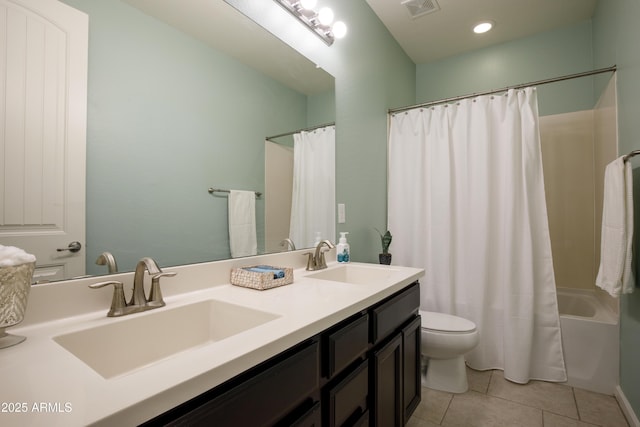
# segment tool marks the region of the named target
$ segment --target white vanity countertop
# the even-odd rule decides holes
[[[7,329],[10,334],[27,336],[27,341],[0,351],[0,425],[42,426],[137,425],[218,385],[244,371],[394,293],[416,280],[425,273],[422,269],[393,266],[376,267],[393,269],[393,274],[382,284],[359,285],[308,278],[305,269],[294,270],[294,284],[263,291],[258,291],[225,284],[217,284],[180,294],[175,292],[165,297],[166,307],[118,318],[106,318],[107,303],[102,310],[58,319]],[[133,316],[144,316],[207,299],[214,299],[277,314],[279,318],[222,340],[190,349],[131,372],[109,379],[104,378],[53,340],[58,335],[125,320]],[[148,334],[163,340],[163,330],[149,330]],[[126,352],[128,348],[114,348],[113,353]],[[168,281],[163,286],[163,293],[170,285]],[[335,268],[338,264],[330,263],[328,268]],[[177,327],[190,327],[186,324]]]

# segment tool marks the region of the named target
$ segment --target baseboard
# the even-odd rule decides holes
[[[634,411],[619,385],[616,387],[614,395],[620,406],[627,421],[631,427],[640,427],[640,422]]]

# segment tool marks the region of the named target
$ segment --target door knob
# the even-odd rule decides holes
[[[69,251],[73,253],[77,252],[81,250],[82,246],[80,242],[74,241],[69,244],[67,248],[58,248],[57,251],[60,252],[65,251]]]

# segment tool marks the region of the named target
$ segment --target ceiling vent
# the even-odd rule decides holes
[[[405,0],[400,3],[405,6],[411,18],[413,19],[441,10],[436,0]]]

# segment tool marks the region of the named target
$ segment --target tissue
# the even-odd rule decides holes
[[[15,266],[28,263],[35,262],[36,258],[34,255],[30,254],[19,248],[12,246],[6,246],[0,245],[0,267],[6,267]]]

